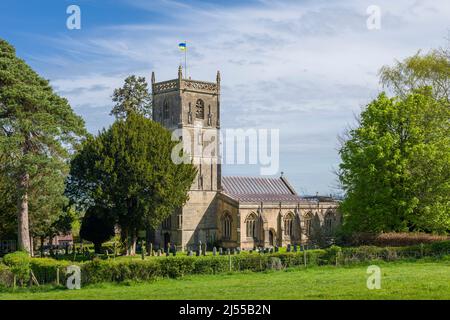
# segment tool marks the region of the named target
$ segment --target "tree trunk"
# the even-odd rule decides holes
[[[29,227],[28,199],[28,191],[29,177],[28,173],[24,173],[20,179],[19,186],[20,194],[18,206],[18,249],[26,252],[31,255],[31,245]]]
[[[152,253],[152,231],[150,227],[147,227],[146,230],[146,249],[147,251],[146,253],[149,257]]]
[[[131,242],[131,254],[132,256],[136,255],[136,251],[137,237],[137,231],[135,230],[132,231]]]
[[[34,238],[31,234],[30,236],[30,254],[33,258],[34,256]]]
[[[45,238],[46,237],[42,236],[40,238],[40,249],[41,257],[44,257],[44,244]]]

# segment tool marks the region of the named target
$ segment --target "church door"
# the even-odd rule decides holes
[[[270,230],[269,233],[269,244],[270,246],[274,246],[274,234],[272,230]]]
[[[164,232],[164,248],[167,249],[170,242],[170,235],[167,231],[165,234]]]

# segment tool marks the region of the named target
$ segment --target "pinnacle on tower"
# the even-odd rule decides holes
[[[178,72],[178,77],[180,81],[182,78],[182,67],[183,66],[179,65]]]

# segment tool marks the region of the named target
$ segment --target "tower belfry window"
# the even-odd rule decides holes
[[[166,120],[170,118],[170,110],[168,101],[166,101],[168,100],[164,101],[163,110],[163,119]]]
[[[199,99],[198,99],[196,103],[196,118],[199,119],[204,119],[204,104],[203,100]]]

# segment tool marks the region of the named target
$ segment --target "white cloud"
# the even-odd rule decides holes
[[[419,49],[425,50],[442,45],[449,25],[450,4],[447,0],[429,1],[335,1],[262,1],[228,7],[199,2],[155,1],[134,1],[128,3],[155,14],[163,13],[167,20],[156,19],[144,24],[133,24],[100,26],[84,37],[51,39],[49,43],[58,49],[54,56],[36,58],[51,71],[51,65],[57,62],[59,69],[49,72],[55,86],[89,121],[91,107],[97,127],[102,124],[102,116],[110,103],[110,95],[128,74],[135,73],[149,77],[151,71],[155,69],[157,81],[175,78],[178,64],[184,60],[177,50],[177,44],[182,40],[188,40],[188,72],[193,78],[214,81],[216,69],[221,69],[223,89],[222,127],[255,126],[281,129],[282,170],[286,172],[297,187],[310,192],[328,192],[335,179],[330,169],[338,164],[336,136],[353,120],[353,115],[381,90],[378,83],[377,72],[381,66],[413,54]],[[382,14],[381,30],[371,31],[366,28],[366,8],[373,3],[380,6]],[[226,168],[226,172],[233,173],[233,168]],[[112,120],[105,118],[105,125]]]

